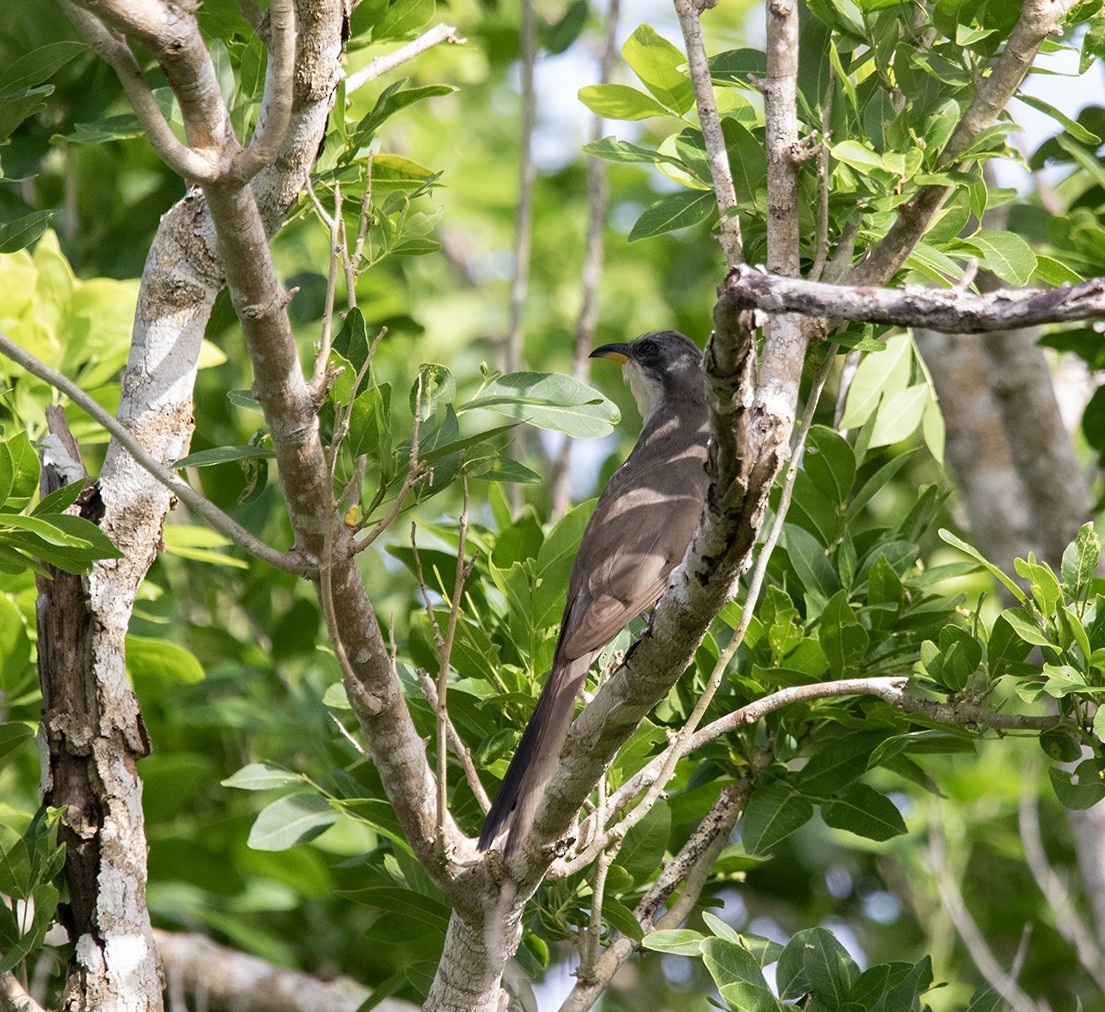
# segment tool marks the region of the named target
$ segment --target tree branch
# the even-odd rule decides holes
[[[676,856],[666,863],[659,876],[634,910],[634,915],[647,933],[658,928],[674,927],[686,917],[697,901],[713,865],[724,846],[750,794],[750,788],[730,784],[724,789],[711,810],[698,826]],[[579,980],[561,1007],[560,1012],[585,1012],[593,1006],[620,968],[640,945],[631,938],[617,931],[595,966],[589,978]],[[686,882],[677,903],[653,926],[653,918],[680,884]]]
[[[215,528],[255,557],[280,570],[302,576],[314,572],[313,565],[269,546],[239,524],[172,471],[157,461],[125,427],[65,376],[41,362],[0,333],[0,353],[65,395],[108,431],[147,472]]]
[[[771,273],[791,277],[799,276],[798,163],[797,80],[799,53],[797,0],[769,0],[766,5],[767,73],[764,83],[764,100],[767,165],[767,268]]]
[[[1018,824],[1026,862],[1053,915],[1058,932],[1073,948],[1081,965],[1093,979],[1101,991],[1105,994],[1105,957],[1093,934],[1076,909],[1066,885],[1049,863],[1040,830],[1037,793],[1035,787],[1039,772],[1038,764],[1026,764],[1018,810]]]
[[[230,176],[239,181],[249,181],[263,167],[273,160],[282,144],[290,122],[293,99],[293,75],[295,67],[296,45],[295,21],[293,0],[272,0],[267,11],[269,29],[268,56],[264,96],[255,132],[247,148],[236,155],[230,169]]]
[[[717,207],[720,215],[719,238],[727,266],[731,267],[743,262],[743,249],[739,219],[736,212],[737,201],[723,133],[714,98],[712,82],[699,18],[701,6],[697,0],[674,0],[688,55],[688,66],[695,93],[698,118],[705,142]]]
[[[91,50],[114,70],[151,146],[167,167],[184,178],[196,182],[208,181],[216,177],[218,169],[209,156],[181,143],[173,133],[143,75],[137,61],[124,38],[115,35],[93,14],[70,0],[59,0],[61,6]]]
[[[214,67],[192,12],[157,0],[96,0],[95,15],[109,27],[142,44],[154,54],[178,100],[188,145],[183,149],[166,125],[159,124],[152,114],[156,104],[135,64],[127,69],[129,49],[120,42],[126,52],[108,50],[105,57],[113,64],[131,101],[137,101],[136,112],[145,126],[154,129],[155,150],[173,170],[202,184],[227,176],[241,149],[233,130]],[[101,34],[99,44],[106,44]]]
[[[346,81],[346,92],[347,96],[366,84],[441,43],[460,45],[465,43],[466,39],[456,38],[456,26],[438,24],[411,42],[389,54],[374,59],[363,68],[349,75]]]
[[[273,964],[257,957],[218,944],[203,935],[155,930],[155,939],[169,981],[178,980],[192,993],[205,995],[210,1003],[244,1012],[316,1012],[323,1009],[329,1012],[355,1012],[371,995],[371,990],[347,976],[328,980]],[[387,998],[373,1007],[385,1012],[415,1012],[415,1006],[397,999]]]
[[[958,289],[937,289],[911,284],[896,289],[841,285],[778,277],[746,265],[732,269],[719,290],[720,301],[732,311],[759,309],[772,313],[800,313],[804,315],[901,326],[918,326],[949,333],[984,333],[1050,323],[1070,322],[1105,313],[1105,278],[1092,278],[1073,286],[1065,285],[1052,289],[1006,289],[980,294]]]
[[[46,1012],[46,1010],[31,997],[13,972],[9,971],[0,974],[0,1012]]]
[[[935,879],[943,905],[981,975],[1001,996],[1015,1012],[1045,1012],[1047,1006],[1037,1003],[1018,986],[1013,976],[1005,972],[994,956],[985,938],[967,907],[963,896],[949,869],[949,854],[938,819],[933,812],[929,819],[929,841],[930,867]]]

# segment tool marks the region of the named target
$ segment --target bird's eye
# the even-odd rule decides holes
[[[657,346],[655,342],[651,340],[643,340],[637,344],[638,357],[645,358],[651,358],[655,356],[657,352]]]

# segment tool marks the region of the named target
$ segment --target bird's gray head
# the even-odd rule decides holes
[[[646,424],[660,403],[685,397],[700,398],[704,395],[701,367],[702,353],[690,339],[677,331],[663,331],[645,334],[628,343],[605,344],[591,352],[590,358],[606,358],[623,363],[623,373]]]

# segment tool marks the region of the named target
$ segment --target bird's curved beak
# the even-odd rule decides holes
[[[599,347],[593,350],[590,354],[589,358],[606,358],[623,364],[630,359],[629,346],[627,343],[611,343]]]

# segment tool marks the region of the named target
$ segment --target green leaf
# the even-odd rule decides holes
[[[653,96],[668,109],[681,116],[693,107],[695,99],[693,85],[688,76],[677,68],[686,64],[687,60],[683,53],[671,43],[659,35],[650,25],[644,24],[637,28],[622,46],[622,53],[626,62]]]
[[[1072,138],[1080,143],[1090,145],[1095,148],[1102,144],[1102,139],[1078,122],[1072,119],[1057,108],[1037,97],[1021,92],[1016,96],[1020,101],[1054,119]]]
[[[978,550],[953,534],[945,529],[939,529],[938,534],[942,540],[963,552],[980,563],[1009,590],[1013,597],[1023,604],[1027,603],[1027,597],[1020,587],[997,567],[984,558]]]
[[[628,237],[628,242],[634,242],[678,229],[699,224],[709,219],[716,209],[716,203],[712,191],[681,191],[667,195],[648,207],[633,225]]]
[[[867,770],[872,752],[880,743],[884,736],[882,732],[854,732],[836,740],[821,748],[812,756],[799,774],[796,786],[804,795],[826,799],[852,782]]]
[[[34,738],[35,734],[33,728],[26,724],[18,722],[0,723],[0,759],[21,746],[25,742]]]
[[[421,28],[433,17],[435,9],[435,0],[394,0],[388,7],[383,16],[373,29],[372,36],[374,42],[403,38]]]
[[[658,801],[646,815],[626,833],[623,844],[617,855],[616,864],[626,870],[637,884],[646,882],[653,876],[662,862],[666,850],[671,829],[672,818],[670,809],[664,801]]]
[[[864,783],[856,783],[851,785],[830,803],[822,805],[822,815],[826,824],[834,828],[846,830],[871,840],[882,841],[907,833],[907,828],[898,809],[889,798]]]
[[[696,931],[689,929],[669,929],[655,931],[645,936],[642,947],[649,950],[693,957],[698,957],[701,953],[701,945],[706,940],[706,936]]]
[[[802,528],[791,524],[784,524],[784,543],[788,558],[804,588],[807,592],[818,595],[827,602],[840,588],[839,578],[828,559],[825,548],[814,536]]]
[[[628,86],[613,84],[583,86],[578,93],[580,101],[595,114],[604,118],[620,120],[637,120],[659,115],[671,115],[664,106],[648,95]]]
[[[332,349],[347,361],[353,373],[351,377],[343,377],[349,384],[361,371],[368,358],[370,347],[364,315],[358,307],[353,307],[347,312],[341,328],[332,343]]]
[[[807,822],[812,816],[813,810],[811,802],[796,791],[784,781],[775,781],[767,785],[756,789],[751,797],[742,822],[742,841],[750,854],[755,855],[767,853],[780,842]]]
[[[134,139],[145,136],[144,131],[136,116],[132,113],[123,113],[87,122],[77,122],[70,134],[63,136],[57,135],[51,140],[79,144],[85,144],[96,146],[117,141]]]
[[[820,425],[814,425],[809,429],[802,465],[820,489],[834,496],[838,503],[845,503],[855,478],[856,470],[855,454],[850,444],[833,429]]]
[[[686,172],[687,168],[680,159],[610,136],[583,146],[583,152],[607,161],[634,164],[668,164]]]
[[[382,124],[393,115],[402,109],[425,99],[442,96],[456,92],[456,88],[446,85],[432,85],[400,90],[407,79],[402,79],[387,87],[379,96],[373,108],[357,125],[351,134],[350,147],[356,149],[366,146]]]
[[[14,479],[14,466],[6,443],[0,441],[0,507],[4,506],[11,491]]]
[[[840,424],[842,430],[862,426],[877,409],[882,398],[892,396],[907,386],[911,369],[912,357],[912,347],[907,335],[898,335],[887,340],[883,351],[866,355],[857,368],[848,391],[846,406]]]
[[[31,516],[38,516],[62,513],[76,502],[85,487],[85,481],[74,481],[58,489],[46,496],[32,511]]]
[[[603,917],[611,925],[623,934],[635,941],[641,942],[644,938],[644,931],[641,924],[630,908],[608,894],[603,901]]]
[[[738,49],[721,52],[709,58],[708,63],[712,78],[715,82],[725,84],[743,83],[747,85],[749,76],[764,78],[767,72],[766,56],[761,50],[751,49]]]
[[[40,464],[38,455],[31,443],[26,432],[20,431],[6,442],[12,465],[12,482],[5,505],[11,513],[26,506],[37,493],[40,473]]]
[[[1073,772],[1055,767],[1048,770],[1052,785],[1058,799],[1064,807],[1074,810],[1086,810],[1105,798],[1105,781],[1102,777],[1104,761],[1100,759],[1088,759],[1079,764]]]
[[[1077,284],[1084,280],[1083,276],[1061,261],[1054,258],[1037,253],[1037,262],[1035,274],[1035,278],[1050,286],[1057,287],[1064,284]]]
[[[883,160],[873,149],[855,140],[845,140],[837,144],[830,145],[830,155],[838,161],[864,172],[874,169],[887,171]]]
[[[1025,239],[1016,233],[1005,231],[985,231],[974,234],[970,239],[960,241],[964,246],[977,252],[980,261],[980,265],[1014,287],[1022,287],[1027,284],[1037,266],[1036,255]]]
[[[607,435],[620,418],[616,406],[595,389],[563,374],[520,372],[498,377],[486,386],[476,398],[456,408],[459,413],[476,409],[488,410],[524,421],[539,428],[563,432],[576,438],[591,438]]]
[[[249,791],[257,791],[297,784],[303,781],[303,776],[270,763],[252,763],[243,767],[229,777],[220,782],[222,786],[236,788]]]
[[[456,394],[456,383],[449,369],[442,365],[431,363],[425,363],[420,366],[418,380],[412,385],[409,395],[409,405],[412,415],[417,413],[419,420],[423,422],[437,413],[438,409],[454,402]]]
[[[1002,612],[1002,617],[1011,626],[1013,630],[1024,642],[1039,646],[1053,646],[1052,642],[1042,629],[1031,612],[1024,608],[1010,608]]]
[[[588,14],[587,0],[572,0],[561,19],[550,26],[543,36],[544,47],[550,55],[558,55],[568,49],[577,39],[585,27]]]
[[[730,1008],[739,1012],[780,1012],[782,1007],[768,988],[741,982],[734,982],[719,986],[718,990],[721,996]]]
[[[818,625],[820,644],[829,664],[831,675],[837,679],[859,675],[869,639],[867,632],[858,620],[849,605],[847,591],[839,590],[827,603],[820,617]]]
[[[431,183],[439,175],[409,159],[394,154],[378,154],[373,157],[372,168],[372,180],[374,192],[406,189],[415,189]]]
[[[126,668],[137,681],[148,678],[161,678],[185,684],[193,684],[204,680],[205,672],[197,658],[185,648],[169,641],[133,635],[126,635]]]
[[[163,531],[164,552],[203,563],[222,565],[240,569],[249,569],[249,563],[241,559],[216,550],[234,544],[230,539],[209,528],[185,524],[166,524]]]
[[[858,968],[839,941],[826,929],[818,927],[796,933],[786,946],[779,960],[776,973],[776,980],[780,996],[784,1000],[800,998],[807,994],[816,994],[819,1002],[829,1009],[837,1009],[846,1001],[853,982],[859,975]]]
[[[1080,746],[1070,733],[1058,729],[1040,732],[1039,741],[1042,750],[1053,760],[1059,762],[1074,762],[1081,758],[1082,751]]]
[[[43,112],[46,108],[46,98],[54,92],[53,85],[43,85],[35,88],[28,88],[8,93],[0,103],[0,143],[6,142],[13,132],[27,119]]]
[[[1101,545],[1093,523],[1087,522],[1080,529],[1074,540],[1064,551],[1061,564],[1061,574],[1063,591],[1068,600],[1077,602],[1082,600],[1088,592],[1101,559]]]
[[[92,547],[91,541],[67,532],[42,517],[26,516],[20,514],[0,513],[0,529],[9,528],[30,532],[49,545],[81,549],[88,549]]]
[[[75,41],[60,41],[38,47],[11,61],[0,72],[0,96],[18,89],[39,84],[49,79],[63,66],[85,51],[87,47],[84,43]]]
[[[339,814],[324,797],[312,792],[304,792],[290,795],[277,800],[264,808],[259,814],[250,831],[247,842],[252,849],[266,851],[277,851],[286,850],[299,843],[309,841],[317,837],[337,821]]]
[[[56,211],[35,211],[9,222],[0,223],[0,254],[9,254],[14,253],[31,245],[37,241],[55,217]]]
[[[174,462],[172,468],[198,468],[251,459],[266,458],[274,458],[275,454],[273,450],[258,446],[245,445],[217,447],[190,454]]]
[[[915,432],[921,423],[926,406],[930,399],[928,384],[920,383],[906,388],[890,395],[884,395],[876,416],[875,425],[871,435],[869,446],[873,448],[893,444],[905,439]]]
[[[725,938],[713,937],[704,940],[701,945],[703,963],[719,988],[727,984],[742,983],[766,989],[766,984],[759,964],[753,955],[741,945]]]
[[[22,899],[28,896],[32,887],[30,879],[30,858],[25,841],[17,838],[12,843],[5,845],[0,850],[0,892],[8,896]]]

